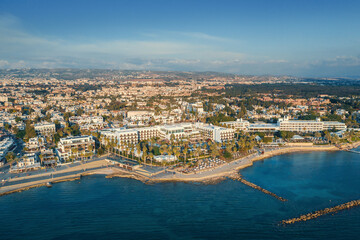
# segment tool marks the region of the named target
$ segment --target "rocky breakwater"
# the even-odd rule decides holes
[[[238,174],[231,176],[228,178],[239,181],[246,185],[251,187],[262,192],[271,196],[279,200],[284,202],[288,200],[273,193],[259,186],[244,179]]]
[[[355,200],[339,205],[329,208],[327,208],[303,215],[302,215],[299,217],[286,220],[284,220],[280,223],[285,224],[291,224],[302,221],[306,221],[320,217],[320,216],[348,209],[359,206],[360,204],[360,200]]]

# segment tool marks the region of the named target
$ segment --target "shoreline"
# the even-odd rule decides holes
[[[233,178],[239,175],[238,174],[239,170],[252,166],[254,162],[280,155],[294,153],[299,153],[327,151],[344,151],[359,147],[360,145],[360,141],[355,143],[343,145],[339,147],[333,145],[329,146],[309,146],[289,147],[277,149],[258,155],[252,157],[251,155],[238,159],[234,160],[231,162],[212,169],[208,169],[200,173],[184,174],[180,174],[180,176],[175,176],[160,178],[153,178],[147,177],[137,174],[134,172],[129,172],[118,168],[108,167],[104,169],[91,170],[80,173],[67,176],[54,178],[50,180],[48,179],[18,184],[2,187],[0,189],[0,196],[8,195],[12,193],[21,192],[33,188],[45,186],[48,182],[55,183],[78,180],[83,176],[96,175],[105,175],[106,178],[112,178],[117,177],[134,179],[142,182],[146,184],[150,184],[170,182],[182,182],[189,183],[193,182],[207,184],[216,184],[224,180]],[[215,170],[220,171],[219,173],[211,173]]]
[[[316,146],[307,146],[303,147],[291,147],[273,150],[260,155],[256,156],[249,160],[245,163],[239,166],[235,166],[229,170],[216,174],[205,176],[200,176],[202,173],[211,171],[212,169],[207,170],[197,174],[183,175],[187,177],[179,178],[174,177],[151,179],[150,181],[155,183],[164,182],[211,182],[211,179],[217,180],[230,178],[238,173],[239,170],[252,166],[254,162],[266,159],[275,156],[286,154],[295,153],[299,153],[329,151],[339,151],[344,150],[334,146],[328,146],[324,147]],[[229,163],[233,163],[237,161],[240,161],[245,158],[245,160],[248,156],[243,158],[235,160]],[[215,168],[224,167],[222,165]]]

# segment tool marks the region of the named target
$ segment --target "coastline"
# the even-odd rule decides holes
[[[182,175],[185,177],[181,177],[159,178],[149,180],[153,183],[166,182],[201,182],[206,183],[217,182],[221,179],[224,180],[238,175],[238,171],[245,168],[252,166],[254,162],[266,159],[271,157],[290,153],[294,153],[324,151],[339,151],[343,150],[335,146],[325,146],[327,147],[319,146],[306,146],[302,147],[289,147],[266,152],[265,153],[254,157],[246,161],[242,164],[238,166],[234,166],[234,167],[226,171],[220,173],[207,175],[208,176],[201,176],[202,173],[207,172],[214,170],[215,169],[210,169],[200,173],[194,174]],[[236,161],[240,161],[245,158],[243,158],[232,161],[231,163],[235,163]],[[215,168],[223,167],[223,165]]]
[[[109,167],[102,169],[90,170],[75,174],[62,177],[56,177],[50,180],[48,179],[34,181],[6,186],[0,188],[0,196],[23,191],[33,188],[45,186],[48,182],[55,183],[78,180],[85,176],[97,174],[100,175],[105,175],[106,178],[112,178],[117,177],[134,179],[142,182],[146,184],[152,184],[166,182],[196,182],[206,184],[215,184],[227,179],[237,177],[239,170],[252,166],[254,162],[266,159],[275,156],[292,153],[324,151],[338,151],[349,150],[360,146],[360,141],[355,143],[343,145],[339,147],[331,145],[332,146],[302,146],[281,148],[266,152],[260,155],[254,154],[238,159],[226,164],[221,165],[215,168],[205,170],[199,173],[183,174],[176,173],[170,177],[166,177],[152,178],[140,175],[134,172],[130,172],[117,168]]]

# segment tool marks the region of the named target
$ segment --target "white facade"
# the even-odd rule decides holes
[[[203,124],[198,123],[196,126],[199,131],[204,134],[205,137],[217,142],[222,142],[231,140],[234,138],[234,134],[235,132],[233,129],[225,128],[217,126]]]
[[[65,161],[69,160],[72,157],[77,158],[90,153],[95,153],[95,142],[92,136],[75,136],[77,137],[73,137],[61,138],[58,144],[58,148],[56,150],[57,153],[60,159],[60,160]],[[90,146],[92,146],[92,150],[90,150]]]
[[[334,129],[339,130],[346,130],[346,126],[345,123],[332,121],[321,121],[320,118],[313,120],[290,120],[287,116],[282,119],[278,120],[277,124],[265,123],[257,123],[251,124],[247,121],[243,121],[242,119],[235,121],[226,122],[222,122],[221,124],[231,128],[239,129],[250,132],[270,132],[281,131],[304,132],[315,132]]]
[[[34,127],[37,134],[45,136],[46,135],[51,135],[55,133],[56,129],[56,127],[54,123],[37,123],[39,124],[35,124]]]
[[[234,129],[246,131],[248,128],[250,124],[248,121],[242,119],[238,119],[235,121],[223,122],[219,123],[227,127],[228,128],[232,128]]]
[[[341,122],[331,121],[326,121],[322,122],[324,123],[324,130],[331,130],[333,129],[343,131],[341,130],[346,130],[347,128],[346,124]]]
[[[9,151],[13,148],[15,144],[12,138],[6,138],[1,141],[0,142],[0,162],[4,157],[5,159],[5,157]]]
[[[11,167],[10,171],[22,171],[27,170],[40,168],[40,162],[38,156],[34,153],[27,153],[29,154],[25,154],[22,158],[16,165]]]

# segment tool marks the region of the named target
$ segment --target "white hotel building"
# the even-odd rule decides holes
[[[242,119],[242,118],[240,119],[235,120],[237,121],[221,122],[220,124],[228,128],[230,128],[238,130],[246,131],[248,128],[250,124],[248,121]]]
[[[319,117],[315,120],[291,120],[287,117],[282,118],[284,119],[279,119],[278,122],[273,124],[269,123],[250,123],[241,119],[236,121],[227,122],[223,122],[220,124],[236,129],[238,129],[250,132],[269,132],[281,131],[304,132],[316,132],[335,129],[336,130],[347,130],[345,123],[332,121],[321,121]]]
[[[180,124],[165,125],[150,127],[127,129],[125,128],[107,129],[100,131],[101,135],[103,136],[102,143],[105,144],[106,139],[115,141],[117,138],[117,142],[120,146],[120,149],[126,143],[135,144],[141,141],[150,139],[158,137],[162,139],[172,140],[187,139],[191,141],[201,140],[206,139],[210,139],[214,141],[220,142],[227,141],[233,139],[235,130],[216,126],[200,123],[193,124],[191,123],[178,123]]]
[[[284,119],[279,119],[278,123],[280,132],[281,131],[285,131],[304,132],[317,132],[321,131],[334,129],[339,130],[346,130],[347,127],[346,127],[345,123],[330,121],[321,121],[319,117],[315,120],[289,120],[288,116],[283,118]]]

